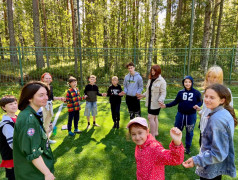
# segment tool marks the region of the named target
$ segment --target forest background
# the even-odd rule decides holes
[[[201,80],[209,65],[218,64],[223,68],[225,75],[225,80],[237,80],[238,54],[238,0],[194,0],[194,12],[192,6],[192,0],[105,0],[20,0],[2,0],[0,4],[0,49],[1,69],[0,78],[1,82],[23,82],[33,79],[39,79],[41,72],[50,71],[54,77],[64,82],[71,74],[83,80],[80,85],[86,81],[89,74],[96,74],[103,83],[110,82],[111,75],[117,75],[122,80],[126,72],[124,65],[129,61],[133,61],[144,78],[147,79],[148,72],[152,64],[158,64],[162,66],[162,73],[169,82],[182,79],[184,75],[190,74]],[[188,49],[190,41],[193,49]],[[190,27],[193,22],[193,28]]]

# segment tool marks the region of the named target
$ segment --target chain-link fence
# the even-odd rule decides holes
[[[112,76],[118,76],[121,84],[124,77],[128,72],[125,66],[127,63],[132,61],[136,65],[136,69],[142,76],[145,81],[147,80],[147,68],[149,56],[152,55],[152,64],[157,64],[161,66],[162,72],[162,76],[166,79],[167,83],[180,83],[183,77],[188,74],[193,76],[196,81],[202,81],[204,78],[204,71],[211,66],[216,64],[222,67],[224,71],[224,80],[230,83],[237,81],[238,73],[237,74],[234,60],[236,48],[203,49],[199,48],[193,48],[191,52],[191,61],[188,60],[188,48],[172,49],[153,49],[151,50],[143,48],[84,48],[80,49],[68,48],[40,48],[36,49],[35,47],[17,47],[16,49],[8,47],[0,48],[0,57],[1,61],[0,66],[1,71],[0,76],[0,87],[10,83],[18,83],[22,85],[31,80],[40,80],[41,75],[45,72],[49,72],[53,75],[54,81],[65,84],[70,75],[77,77],[80,86],[84,86],[87,82],[87,77],[91,74],[97,75],[97,85],[109,85]],[[16,58],[14,62],[14,57]]]

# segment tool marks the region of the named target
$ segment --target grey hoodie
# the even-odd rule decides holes
[[[9,116],[5,115],[3,115],[2,120],[0,123],[0,127],[5,126],[2,128],[2,132],[5,137],[6,137],[7,141],[7,142],[12,150],[13,148],[13,135],[14,129],[11,125],[7,124],[9,121],[14,123],[14,122]]]
[[[139,73],[137,72],[135,72],[134,76],[129,73],[126,75],[123,83],[124,87],[124,91],[126,94],[127,95],[132,96],[136,96],[136,93],[141,93],[143,89],[143,80]]]

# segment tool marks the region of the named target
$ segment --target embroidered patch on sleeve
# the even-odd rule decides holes
[[[29,136],[33,136],[35,133],[35,129],[33,128],[29,128],[27,132],[27,133]]]

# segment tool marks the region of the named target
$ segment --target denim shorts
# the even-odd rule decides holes
[[[97,105],[96,101],[94,102],[90,102],[86,101],[85,111],[84,112],[84,116],[90,116],[90,111],[92,114],[92,116],[96,116],[97,114]]]

